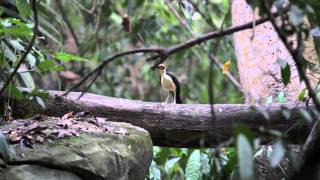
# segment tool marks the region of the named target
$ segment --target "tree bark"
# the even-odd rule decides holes
[[[242,104],[218,104],[214,105],[215,113],[215,128],[211,116],[210,105],[202,104],[167,104],[152,102],[147,102],[109,97],[87,93],[79,100],[77,100],[80,94],[79,92],[72,92],[66,96],[59,96],[64,93],[61,91],[49,91],[49,98],[45,102],[45,109],[36,103],[31,103],[28,101],[18,102],[14,104],[13,111],[14,116],[19,117],[29,114],[35,114],[39,113],[50,116],[62,116],[67,113],[72,111],[76,112],[83,111],[87,111],[98,117],[106,117],[109,121],[126,122],[146,129],[151,135],[154,145],[176,147],[215,147],[217,138],[213,136],[212,130],[219,129],[219,135],[221,140],[229,140],[233,135],[233,129],[236,124],[245,124],[254,130],[258,131],[262,126],[281,131],[285,131],[299,120],[299,112],[298,108],[303,108],[303,105],[291,104],[273,104],[264,106],[257,106]],[[282,116],[281,109],[285,108],[291,112],[290,118],[286,119]],[[267,121],[262,112],[268,112],[269,118]],[[0,104],[4,102],[2,97]],[[298,131],[292,131],[294,135]],[[29,90],[23,90],[28,93]]]

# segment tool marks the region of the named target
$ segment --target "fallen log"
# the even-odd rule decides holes
[[[233,129],[236,124],[244,124],[256,131],[258,131],[261,127],[265,127],[283,132],[289,129],[301,119],[299,111],[299,108],[305,108],[303,104],[270,104],[266,105],[230,104],[214,104],[215,117],[213,120],[209,104],[167,104],[152,102],[147,102],[110,97],[87,93],[79,100],[77,100],[81,92],[72,92],[65,96],[60,96],[65,92],[61,91],[49,91],[49,97],[45,102],[45,109],[36,103],[30,103],[29,101],[17,102],[15,103],[13,112],[15,116],[20,116],[28,114],[35,114],[39,113],[50,116],[60,117],[69,112],[74,111],[74,112],[87,111],[98,117],[106,117],[109,121],[122,122],[126,122],[145,129],[150,133],[154,145],[176,147],[212,147],[217,145],[217,139],[215,131],[219,134],[219,142],[229,140],[233,135]],[[290,117],[284,117],[282,111],[284,109],[290,113]],[[301,131],[290,131],[291,135],[295,135]],[[308,130],[309,126],[301,129],[304,131]],[[23,89],[26,94],[31,91]],[[266,120],[266,111],[269,117]],[[2,97],[0,104],[4,103]]]

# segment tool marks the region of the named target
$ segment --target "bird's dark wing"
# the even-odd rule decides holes
[[[165,73],[169,76],[170,76],[174,83],[176,87],[176,94],[175,99],[176,97],[176,102],[177,104],[181,104],[183,103],[180,96],[180,84],[177,78],[174,73],[170,72]]]
[[[180,84],[175,74],[171,72],[166,72],[167,75],[170,76],[174,83],[176,87],[176,93],[179,94],[180,92]]]

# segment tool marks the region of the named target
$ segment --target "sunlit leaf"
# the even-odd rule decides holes
[[[14,36],[23,37],[31,37],[32,35],[32,29],[24,25],[20,25],[22,26],[17,26],[9,28],[0,29],[0,34],[2,33],[6,33]]]
[[[282,144],[281,140],[279,140],[274,144],[273,148],[270,158],[270,162],[272,167],[276,167],[279,164],[283,157],[285,153],[285,150]]]
[[[201,168],[200,151],[198,150],[194,150],[190,156],[187,162],[186,168],[185,171],[185,176],[187,180],[198,180],[200,178],[201,172]]]
[[[20,76],[26,86],[27,87],[33,89],[35,88],[35,83],[30,73],[28,72],[22,72],[24,73],[19,73]]]
[[[171,170],[176,163],[180,160],[180,157],[175,157],[177,158],[173,158],[167,161],[165,165],[165,169],[167,172]]]
[[[284,91],[283,93],[282,91],[278,93],[277,100],[278,103],[285,103],[285,96]]]
[[[243,180],[249,180],[254,179],[253,157],[254,154],[253,153],[252,147],[250,143],[246,137],[242,134],[239,134],[237,138],[237,153],[239,164],[239,168],[240,178]]]
[[[301,103],[303,101],[305,96],[306,90],[307,89],[305,89],[301,91],[298,96],[298,99]]]
[[[223,72],[221,73],[226,74],[229,72],[230,64],[231,66],[231,61],[229,60],[223,64]]]
[[[59,52],[55,54],[54,57],[59,60],[67,62],[70,61],[85,61],[87,60],[83,58],[78,56],[63,52]]]
[[[150,178],[153,180],[161,180],[161,172],[159,168],[154,160],[153,159],[151,164],[150,171]]]
[[[46,60],[41,62],[37,65],[37,68],[42,72],[48,71],[52,70],[55,66],[55,65],[54,61],[50,60]]]
[[[20,17],[26,18],[30,16],[32,12],[31,7],[28,2],[27,0],[16,0],[16,5],[20,15],[22,16]]]
[[[13,48],[19,51],[23,51],[24,49],[24,48],[20,43],[18,40],[10,40],[8,41]]]
[[[201,153],[201,172],[206,175],[209,176],[210,176],[210,171],[211,169],[210,162],[209,158],[207,154]]]
[[[42,98],[37,96],[36,95],[36,100],[39,105],[44,109],[45,109],[45,104]]]

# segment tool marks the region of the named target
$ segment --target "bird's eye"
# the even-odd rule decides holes
[[[163,66],[159,66],[160,71],[161,70],[164,70],[166,68]]]

